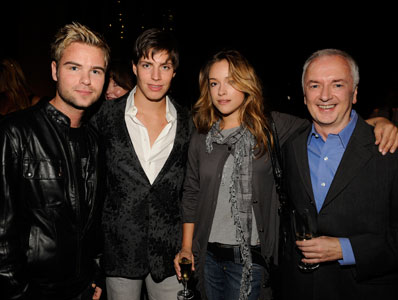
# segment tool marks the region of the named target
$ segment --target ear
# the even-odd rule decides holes
[[[54,81],[58,81],[57,74],[57,63],[54,61],[52,61],[51,65],[52,77]]]
[[[134,75],[135,74],[136,77],[137,75],[137,67],[134,63],[132,64],[133,70]]]
[[[176,72],[174,72],[172,77],[174,78],[176,74]]]
[[[354,91],[352,104],[358,103],[357,102],[357,97],[358,87],[356,87]]]
[[[305,94],[304,97],[304,104],[307,105],[307,102]]]

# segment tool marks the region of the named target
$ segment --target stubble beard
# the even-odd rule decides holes
[[[85,106],[78,105],[76,99],[70,93],[66,92],[64,94],[64,92],[62,88],[58,82],[57,87],[58,94],[62,101],[66,103],[68,105],[78,110],[82,110],[85,111],[93,104],[97,101],[99,97],[95,100],[90,101],[89,105]]]

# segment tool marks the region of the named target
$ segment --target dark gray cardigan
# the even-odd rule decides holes
[[[198,285],[202,295],[204,295],[203,274],[203,269],[208,241],[217,202],[217,198],[224,164],[230,153],[227,145],[213,144],[213,150],[210,154],[206,153],[205,134],[194,133],[189,147],[187,173],[184,185],[183,204],[183,223],[195,223],[193,243],[193,253],[195,257],[195,268],[199,281]],[[252,188],[253,196],[253,207],[261,244],[262,255],[267,258],[277,257],[277,240],[279,221],[277,212],[279,204],[274,182],[271,162],[268,155],[253,160]],[[273,112],[272,116],[275,122],[281,145],[299,128],[300,128],[309,122],[286,114]]]
[[[185,174],[187,155],[192,123],[188,110],[173,102],[177,112],[177,130],[173,148],[165,164],[154,182],[150,184],[135,152],[125,122],[125,111],[127,95],[117,100],[104,102],[99,111],[93,118],[99,131],[102,143],[105,147],[105,160],[107,175],[107,180],[104,209],[102,218],[104,235],[104,265],[105,271],[108,276],[135,278],[141,277],[150,273],[155,282],[159,282],[166,278],[175,274],[173,260],[176,254],[180,250],[182,229],[181,214],[181,206],[182,186]]]

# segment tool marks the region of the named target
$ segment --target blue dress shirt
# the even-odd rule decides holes
[[[329,134],[325,142],[322,138],[316,131],[313,124],[308,139],[307,149],[311,179],[314,196],[318,213],[321,209],[336,172],[348,143],[356,125],[358,117],[356,112],[352,109],[349,123],[339,134]],[[355,259],[350,242],[348,238],[339,238],[343,254],[343,259],[338,261],[342,265],[346,265],[355,264]]]

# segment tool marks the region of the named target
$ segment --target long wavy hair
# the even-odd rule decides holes
[[[20,64],[15,59],[9,58],[5,58],[0,61],[0,113],[4,114],[29,107],[31,105],[31,101],[30,97],[32,93]]]
[[[269,122],[266,116],[264,100],[261,82],[253,67],[241,53],[235,50],[224,50],[215,54],[200,71],[199,80],[200,96],[193,108],[193,119],[198,132],[206,134],[217,121],[223,117],[213,104],[210,92],[209,79],[209,72],[214,63],[226,60],[229,65],[229,75],[232,80],[234,88],[244,93],[245,97],[244,101],[240,109],[239,119],[241,124],[249,129],[255,138],[257,143],[255,147],[258,150],[257,157],[262,156],[267,149],[268,131],[271,141],[271,145],[273,145],[272,135]]]

